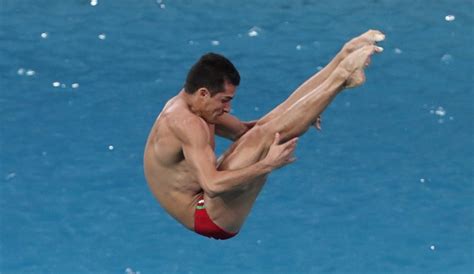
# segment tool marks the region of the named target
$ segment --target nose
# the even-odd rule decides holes
[[[224,112],[229,113],[231,108],[230,106],[231,105],[227,103],[227,104],[224,105]]]

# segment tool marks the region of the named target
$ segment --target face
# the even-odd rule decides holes
[[[224,91],[218,93],[211,97],[209,92],[201,93],[203,97],[203,108],[202,115],[205,120],[210,123],[215,122],[217,118],[225,113],[230,112],[231,108],[231,102],[235,94],[236,86],[233,85],[226,82],[224,85]]]

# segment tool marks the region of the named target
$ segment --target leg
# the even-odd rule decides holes
[[[323,83],[330,76],[340,63],[343,60],[350,54],[360,48],[366,45],[372,45],[385,39],[384,34],[376,30],[370,30],[351,40],[345,44],[341,51],[333,58],[329,64],[320,71],[306,81],[300,86],[282,103],[266,115],[259,120],[260,125],[266,123],[275,117],[280,115],[297,101]]]
[[[337,94],[350,83],[351,87],[362,84],[365,79],[363,75],[363,68],[371,54],[375,51],[380,51],[378,47],[370,45],[357,50],[344,60],[332,74],[321,85],[307,93],[281,114],[264,124],[258,124],[238,140],[223,156],[218,168],[221,170],[242,168],[252,164],[264,158],[273,140],[275,133],[279,132],[283,141],[302,135],[306,131],[316,118],[328,105]],[[215,198],[205,197],[211,219],[221,227],[230,232],[238,232],[267,178],[263,176],[256,179],[245,189],[223,195]]]

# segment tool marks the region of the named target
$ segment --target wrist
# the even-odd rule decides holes
[[[259,166],[259,168],[262,172],[264,174],[270,173],[273,169],[273,166],[270,164],[264,159],[258,162]]]

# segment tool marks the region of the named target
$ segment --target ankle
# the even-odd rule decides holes
[[[339,66],[334,71],[331,76],[333,79],[333,81],[338,82],[344,83],[350,76],[353,72],[350,71],[343,67]]]

